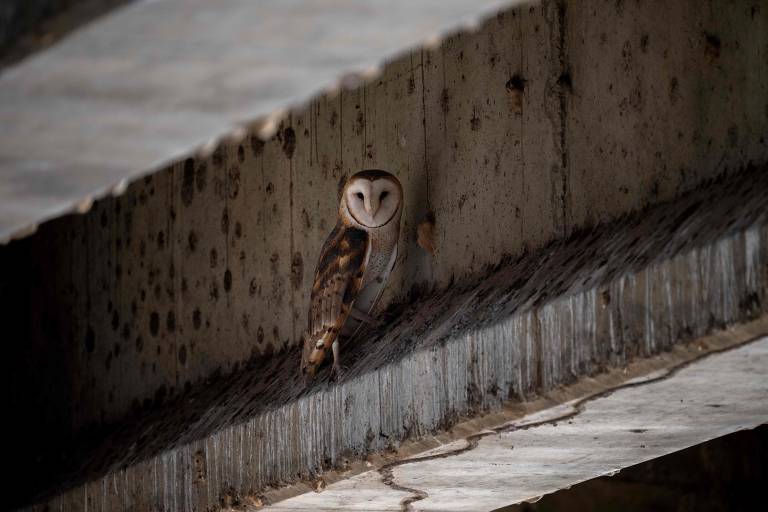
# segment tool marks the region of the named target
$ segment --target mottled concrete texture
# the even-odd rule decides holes
[[[639,356],[652,354],[713,328],[755,316],[766,308],[766,221],[768,142],[768,7],[760,2],[647,2],[576,0],[535,3],[498,13],[472,32],[455,33],[435,47],[406,53],[388,62],[379,77],[355,88],[313,98],[305,107],[289,112],[266,142],[254,131],[203,156],[186,158],[129,185],[122,195],[97,201],[87,214],[55,219],[33,235],[0,248],[0,316],[8,352],[3,359],[7,414],[26,419],[11,425],[19,442],[10,449],[23,500],[63,480],[67,486],[130,465],[113,505],[160,509],[172,499],[204,509],[218,502],[231,486],[242,494],[299,476],[450,424],[462,415],[535,394]],[[319,248],[335,221],[338,188],[346,176],[366,166],[392,170],[404,184],[406,199],[398,263],[382,305],[396,315],[388,330],[344,351],[351,370],[343,383],[304,395],[295,381],[298,342],[305,323],[310,283]],[[434,258],[417,247],[414,229],[429,210],[436,216]],[[77,169],[100,175],[136,148],[129,144]],[[3,139],[26,157],[42,149],[30,131],[29,138]],[[237,466],[219,449],[251,453],[256,463]],[[101,491],[96,487],[65,498],[70,508]],[[152,487],[158,478],[190,483],[173,488]],[[205,485],[193,483],[195,466],[208,473]],[[28,172],[24,180],[46,180],[48,175]],[[248,96],[248,80],[231,86]],[[155,77],[160,88],[174,88],[164,77]],[[193,118],[182,127],[197,130]],[[160,141],[164,125],[151,135]],[[120,454],[119,461],[98,453]]]

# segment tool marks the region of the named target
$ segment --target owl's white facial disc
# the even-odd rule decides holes
[[[397,212],[402,199],[400,187],[392,179],[384,178],[353,177],[346,188],[344,197],[348,210],[357,222],[364,226],[372,228],[383,226],[391,220]]]

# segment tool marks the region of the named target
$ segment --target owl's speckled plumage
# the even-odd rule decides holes
[[[403,195],[402,188],[396,177],[386,171],[366,170],[353,175],[347,182],[342,193],[337,224],[323,245],[315,273],[310,302],[308,333],[305,340],[302,361],[302,371],[308,378],[313,378],[328,349],[333,347],[334,359],[333,371],[338,372],[338,337],[352,337],[373,312],[396,260]]]

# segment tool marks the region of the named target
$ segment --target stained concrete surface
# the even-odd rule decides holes
[[[266,487],[303,480],[331,467],[341,468],[370,454],[399,447],[400,442],[450,428],[466,416],[499,408],[506,400],[524,400],[556,391],[559,386],[659,353],[718,328],[756,318],[764,312],[768,290],[766,223],[768,174],[762,168],[711,182],[670,202],[572,236],[536,252],[491,268],[479,278],[457,282],[447,290],[413,297],[411,304],[391,308],[393,319],[384,331],[370,333],[354,346],[343,347],[349,369],[339,383],[325,384],[326,370],[317,385],[306,390],[298,376],[299,349],[255,361],[230,376],[211,379],[176,397],[161,397],[153,407],[108,430],[45,447],[38,438],[17,457],[18,498],[39,501],[53,508],[75,509],[83,502],[111,509],[204,509],[220,503],[259,495]],[[25,478],[25,465],[32,461],[35,479]],[[29,436],[34,427],[26,424],[18,439]],[[30,446],[40,453],[32,459]]]
[[[320,493],[309,493],[269,506],[264,510],[406,510],[465,511],[492,510],[509,504],[537,500],[542,496],[598,476],[613,474],[629,466],[744,429],[754,428],[768,421],[768,337],[666,372],[631,381],[614,392],[587,401],[583,399],[532,415],[473,438],[474,446],[464,449],[469,441],[463,440],[421,454],[411,462],[394,466],[388,476],[389,486],[384,488],[377,472],[370,472],[330,486]]]

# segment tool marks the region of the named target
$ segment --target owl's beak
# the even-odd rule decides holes
[[[367,213],[373,218],[378,210],[380,205],[378,201],[374,198],[370,198],[367,194],[364,200],[364,207]]]

